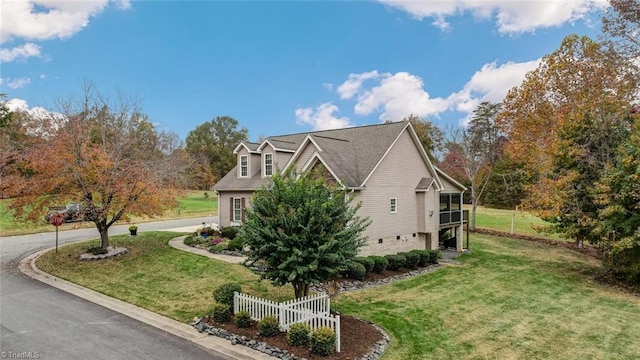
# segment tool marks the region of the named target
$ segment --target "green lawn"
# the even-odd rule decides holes
[[[184,198],[180,199],[180,204],[177,209],[168,209],[164,217],[152,219],[154,220],[163,219],[171,219],[208,216],[217,214],[217,198],[213,192],[201,190],[188,190]],[[3,198],[0,202],[0,236],[6,236],[17,235],[41,232],[54,231],[56,228],[42,220],[36,224],[24,223],[15,221],[11,213],[7,211],[6,206],[10,200]],[[81,228],[94,227],[94,223],[75,223],[71,224],[66,224],[60,227],[60,230],[67,230]],[[138,223],[151,220],[147,218],[135,218],[131,220]],[[207,196],[203,195],[207,192]]]
[[[337,311],[370,320],[383,327],[392,336],[392,343],[383,360],[451,359],[623,359],[640,358],[640,343],[635,340],[640,331],[640,299],[594,283],[591,276],[601,266],[596,260],[565,249],[532,242],[475,234],[471,254],[462,255],[463,266],[445,266],[437,271],[386,286],[340,295],[337,302]],[[225,263],[172,249],[166,243],[175,233],[144,233],[133,241],[129,236],[115,237],[113,241],[131,248],[133,252],[123,257],[99,262],[79,262],[74,259],[91,244],[79,244],[63,247],[58,256],[50,252],[38,260],[41,269],[99,291],[185,322],[206,311],[212,304],[211,293],[214,288],[231,278],[241,283],[244,291],[278,301],[294,296],[290,286],[276,289],[239,265]]]
[[[513,232],[516,234],[522,234],[555,239],[557,240],[561,239],[557,234],[551,234],[541,233],[535,230],[534,227],[541,227],[549,224],[528,212],[512,210],[497,209],[482,207],[478,207],[476,215],[476,227],[502,231],[510,234],[513,220]],[[465,210],[469,210],[471,217],[471,206],[464,206]]]

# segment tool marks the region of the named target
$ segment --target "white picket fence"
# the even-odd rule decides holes
[[[253,320],[259,321],[268,316],[273,316],[278,319],[281,331],[288,331],[290,326],[294,323],[307,323],[312,331],[321,327],[329,327],[336,333],[336,351],[340,353],[340,317],[336,315],[331,315],[329,310],[330,306],[330,299],[328,295],[323,293],[292,300],[280,303],[246,294],[234,292],[234,313],[241,311],[247,311]]]

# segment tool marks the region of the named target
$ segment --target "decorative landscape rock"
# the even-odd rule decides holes
[[[120,247],[114,247],[110,246],[106,248],[108,252],[105,254],[94,255],[89,253],[80,254],[79,259],[80,261],[95,260],[100,260],[120,256],[129,252],[128,248]]]

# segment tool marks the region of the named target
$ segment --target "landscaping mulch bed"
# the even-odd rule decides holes
[[[312,354],[307,347],[293,347],[288,344],[286,338],[286,333],[282,332],[273,337],[263,337],[258,335],[257,322],[253,322],[252,327],[248,328],[238,328],[233,321],[226,323],[217,323],[212,319],[202,321],[217,328],[223,329],[239,336],[243,336],[261,342],[265,342],[272,346],[285,350],[301,359],[304,358],[311,360],[329,359],[344,360],[362,359],[363,356],[369,352],[375,343],[382,340],[383,336],[373,325],[369,323],[350,316],[341,316],[341,352],[337,353],[331,356],[325,357]]]
[[[288,344],[286,338],[286,333],[282,332],[278,335],[274,337],[263,337],[258,335],[257,322],[253,322],[252,327],[248,328],[240,328],[236,326],[233,317],[230,322],[224,323],[215,322],[212,318],[205,317],[202,322],[214,327],[225,330],[239,336],[244,336],[250,339],[260,342],[264,342],[295,355],[299,359],[305,358],[311,360],[329,359],[336,360],[349,360],[362,359],[379,342],[383,340],[383,335],[373,324],[347,315],[341,315],[341,352],[328,357],[311,354],[307,347],[293,347]],[[412,269],[401,268],[397,270],[386,270],[381,273],[370,273],[366,275],[364,282],[374,282],[404,274],[412,271]],[[340,278],[333,279],[335,282],[349,281],[352,279]]]

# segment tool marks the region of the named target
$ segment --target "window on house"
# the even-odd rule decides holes
[[[242,221],[242,198],[233,198],[233,221],[238,221],[236,222]]]
[[[390,201],[390,213],[397,213],[397,198],[391,198]]]
[[[248,156],[246,155],[242,155],[240,158],[240,176],[243,177],[248,177]]]
[[[273,154],[268,153],[270,154],[264,154],[264,168],[265,168],[264,172],[265,176],[269,176],[273,175]]]

